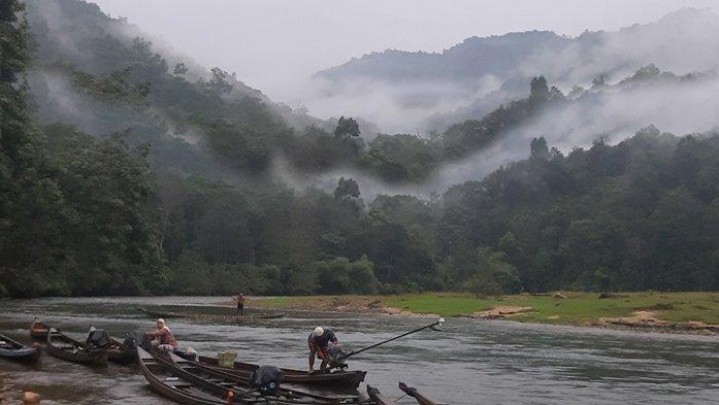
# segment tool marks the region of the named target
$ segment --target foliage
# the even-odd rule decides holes
[[[509,164],[480,180],[457,185],[429,200],[407,195],[382,195],[365,203],[357,178],[341,177],[334,188],[298,191],[274,181],[273,171],[285,161],[301,175],[345,168],[373,175],[386,182],[417,182],[429,179],[437,167],[489,146],[508,129],[527,121],[552,103],[570,102],[542,76],[532,79],[528,97],[504,104],[482,118],[459,123],[430,140],[412,134],[380,134],[364,143],[355,119],[340,117],[333,132],[332,122],[295,130],[277,113],[279,107],[220,68],[205,71],[161,56],[146,39],[115,35],[122,22],[108,18],[95,5],[69,0],[56,0],[57,12],[68,23],[54,24],[42,10],[48,2],[28,2],[28,17],[37,45],[32,54],[34,70],[28,80],[34,95],[32,116],[28,107],[23,71],[28,64],[25,24],[15,16],[21,9],[19,1],[2,2],[0,86],[0,295],[16,296],[106,294],[236,294],[238,290],[259,294],[368,294],[434,290],[463,291],[484,295],[571,289],[584,291],[719,290],[719,134],[677,137],[649,127],[615,146],[600,138],[591,147],[562,154],[540,137],[531,140],[529,159]],[[653,80],[657,69],[647,68],[634,80]]]
[[[334,132],[335,137],[339,137],[340,138],[349,136],[352,137],[356,137],[361,134],[358,123],[352,118],[348,117],[341,116],[338,120],[338,122]]]

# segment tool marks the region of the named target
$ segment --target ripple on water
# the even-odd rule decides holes
[[[389,398],[400,398],[397,381],[404,381],[440,402],[457,405],[508,404],[714,404],[719,394],[719,345],[714,338],[630,333],[617,331],[464,319],[448,319],[442,332],[421,331],[349,358],[350,369],[368,370],[366,382],[379,388]],[[287,317],[266,322],[235,325],[203,323],[182,319],[167,319],[181,344],[211,355],[229,349],[236,350],[241,360],[294,368],[307,369],[306,335],[318,324],[335,330],[345,350],[359,349],[428,324],[428,319],[395,316],[297,313],[290,312]],[[144,379],[135,368],[112,365],[101,371],[45,357],[36,369],[5,362],[0,363],[0,397],[4,403],[15,403],[22,389],[29,388],[38,391],[46,404],[164,404],[169,403],[150,391]],[[4,301],[0,321],[0,331],[27,341],[27,326],[35,314],[72,334],[83,336],[90,324],[107,329],[113,335],[135,330],[147,330],[153,327],[153,320],[140,314],[135,308],[146,305],[215,305],[221,298],[211,297],[125,298],[111,297]]]

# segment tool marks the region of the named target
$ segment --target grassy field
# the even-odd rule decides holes
[[[600,318],[630,317],[636,311],[651,311],[658,319],[674,323],[696,321],[712,324],[719,324],[719,293],[693,292],[666,293],[650,292],[616,294],[611,298],[600,299],[598,293],[581,293],[563,292],[564,298],[556,298],[554,294],[538,295],[511,295],[499,297],[478,298],[470,294],[448,293],[429,293],[386,296],[330,296],[308,297],[276,297],[259,300],[261,307],[325,310],[333,310],[359,312],[389,307],[417,314],[435,314],[443,316],[464,316],[498,307],[531,307],[532,311],[512,316],[510,319],[522,322],[531,322],[576,325],[596,324]]]

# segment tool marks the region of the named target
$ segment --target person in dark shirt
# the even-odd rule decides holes
[[[326,367],[330,360],[329,352],[330,350],[330,345],[337,345],[338,341],[333,331],[317,326],[310,334],[308,338],[308,346],[310,350],[309,359],[309,370],[310,372],[314,371],[315,356],[322,360],[320,368],[323,371]]]
[[[245,301],[244,297],[242,293],[241,293],[236,297],[237,305],[237,311],[241,314],[239,315],[243,315],[244,305],[244,301]]]

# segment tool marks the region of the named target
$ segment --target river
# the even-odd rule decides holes
[[[448,318],[441,331],[424,330],[359,354],[347,360],[351,370],[368,370],[368,375],[359,389],[364,392],[367,383],[378,388],[388,398],[397,399],[398,404],[414,404],[396,386],[402,380],[440,403],[457,405],[504,404],[715,404],[719,395],[719,337],[624,332],[611,330]],[[306,337],[315,326],[322,325],[335,331],[345,351],[362,348],[433,322],[435,318],[371,315],[288,312],[286,317],[239,325],[197,323],[191,320],[167,319],[181,345],[194,347],[198,352],[214,355],[219,351],[234,350],[242,361],[304,369],[308,367]],[[23,388],[40,393],[43,404],[166,404],[171,403],[152,392],[136,367],[111,365],[104,369],[95,369],[61,361],[44,354],[38,366],[25,366],[0,359],[0,404],[16,404]],[[68,298],[0,301],[0,332],[29,343],[28,327],[34,316],[77,337],[83,336],[91,324],[108,330],[112,335],[121,336],[126,332],[151,329],[154,322],[136,309],[140,306],[162,304],[214,304],[223,298],[191,297],[134,298]]]

